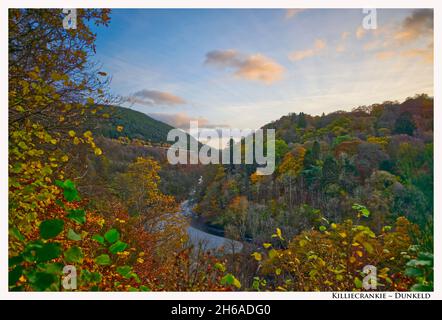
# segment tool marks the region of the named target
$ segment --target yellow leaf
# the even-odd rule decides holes
[[[117,128],[116,128],[118,132],[122,132],[123,130],[123,126],[117,126]]]
[[[262,260],[262,255],[260,253],[256,252],[255,252],[251,254],[255,259],[255,260],[260,261]]]
[[[88,130],[89,131],[84,132],[84,137],[88,138],[92,137],[92,132]]]
[[[271,245],[270,243],[263,243],[264,248],[266,248],[266,249],[272,246]]]
[[[66,162],[67,162],[69,158],[67,157],[69,156],[65,155],[61,157],[61,161]]]
[[[277,237],[282,240],[284,240],[282,236],[282,233],[280,228],[276,228],[276,234],[273,234],[272,237]]]
[[[235,278],[233,280],[233,284],[236,288],[240,289],[241,288],[241,284],[239,280]]]
[[[80,143],[80,139],[77,137],[75,137],[73,141],[74,144],[77,145]]]
[[[71,130],[68,132],[68,133],[70,137],[74,137],[76,135],[75,131]]]
[[[282,237],[282,233],[280,228],[276,228],[276,232],[277,236],[281,239],[284,239]]]
[[[94,152],[96,156],[100,156],[102,154],[102,150],[101,149],[97,147],[97,148],[94,149]]]

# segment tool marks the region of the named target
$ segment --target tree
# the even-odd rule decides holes
[[[307,124],[306,117],[304,113],[302,112],[300,112],[298,116],[297,125],[298,128],[306,128]]]
[[[159,174],[160,166],[157,162],[149,158],[138,157],[128,168],[126,172],[119,175],[116,179],[116,187],[119,195],[125,203],[130,214],[141,218],[146,229],[153,234],[157,233],[161,234],[161,242],[169,244],[177,244],[183,236],[185,222],[183,218],[179,213],[178,207],[173,197],[165,195],[159,189],[160,178]]]
[[[284,156],[288,151],[289,149],[287,144],[284,140],[278,139],[276,140],[275,141],[275,159],[276,165],[280,165],[279,164]]]
[[[411,114],[410,112],[404,112],[396,119],[394,127],[394,133],[399,134],[406,134],[412,136],[416,127]]]
[[[315,160],[319,160],[320,158],[320,151],[321,151],[319,142],[316,140],[315,140],[312,147],[312,158]]]
[[[109,22],[109,10],[78,10],[77,29],[65,30],[61,22],[64,17],[61,9],[11,9],[10,13],[9,26],[9,158],[10,182],[9,196],[11,207],[9,214],[10,229],[18,228],[25,233],[32,232],[36,224],[46,213],[46,207],[52,205],[58,193],[52,182],[56,178],[63,179],[65,167],[72,154],[73,146],[83,143],[91,146],[97,156],[101,155],[101,149],[96,146],[90,131],[76,132],[80,124],[89,114],[88,110],[93,108],[94,98],[106,100],[105,84],[106,80],[89,63],[89,58],[94,50],[95,35],[90,28],[90,24],[105,25]],[[10,245],[14,246],[15,239],[12,237]]]
[[[338,182],[337,181],[339,176],[339,166],[337,162],[333,157],[329,155],[325,158],[322,171],[322,183],[325,185]]]

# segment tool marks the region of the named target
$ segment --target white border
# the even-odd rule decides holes
[[[323,300],[332,299],[332,293],[324,292],[146,292],[30,292],[22,293],[8,292],[8,222],[8,169],[7,165],[8,143],[7,131],[8,125],[8,61],[8,53],[7,49],[8,37],[8,8],[76,8],[96,8],[100,7],[107,8],[434,8],[434,34],[434,99],[435,103],[434,118],[436,123],[441,115],[438,103],[442,92],[440,66],[441,48],[442,42],[437,40],[442,39],[442,1],[438,0],[338,0],[191,0],[82,0],[76,1],[72,0],[1,0],[1,30],[0,35],[1,45],[0,66],[2,81],[0,97],[2,103],[0,121],[0,127],[3,132],[0,136],[0,157],[1,169],[0,173],[1,209],[0,238],[0,299],[21,299],[25,300],[40,299],[58,299],[62,300],[93,299],[131,299],[164,300],[168,299],[179,300],[224,300],[228,299],[237,300],[264,300]],[[430,299],[442,299],[442,289],[441,276],[442,272],[441,245],[442,219],[440,219],[441,210],[441,199],[437,196],[442,195],[439,184],[434,185],[434,216],[435,290]],[[440,144],[442,132],[436,124],[434,130],[435,151],[434,155],[436,164],[441,163],[442,159]],[[437,165],[434,169],[434,181],[441,181],[441,169]]]

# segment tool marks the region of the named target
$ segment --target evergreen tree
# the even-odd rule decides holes
[[[399,134],[406,134],[412,136],[414,131],[416,128],[416,126],[412,118],[412,117],[411,113],[407,112],[403,112],[397,119],[395,123],[394,129],[394,133]]]

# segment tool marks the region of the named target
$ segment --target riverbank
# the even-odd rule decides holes
[[[193,212],[190,204],[188,199],[181,204],[181,213],[190,219],[190,224],[187,231],[188,233],[190,242],[196,247],[202,246],[200,247],[205,251],[209,250],[214,251],[222,249],[228,254],[240,252],[243,248],[243,244],[236,240],[230,239],[225,237],[220,234],[220,230],[210,230],[214,228],[211,228],[203,224],[196,216]]]

